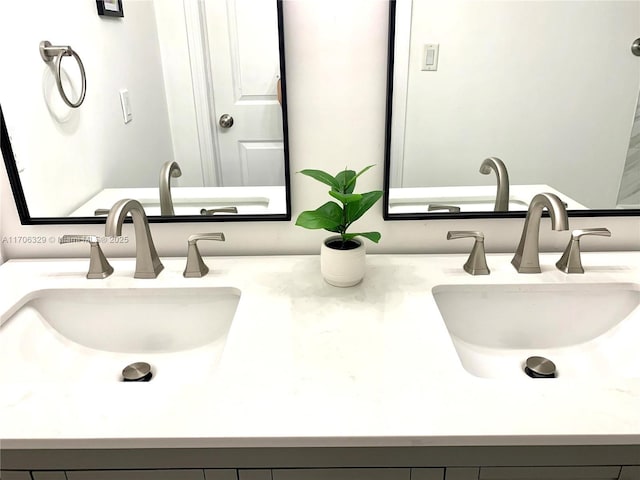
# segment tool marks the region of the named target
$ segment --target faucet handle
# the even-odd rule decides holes
[[[581,262],[580,239],[582,236],[589,235],[593,235],[610,237],[611,235],[610,231],[606,228],[591,228],[587,229],[580,229],[572,231],[570,240],[560,259],[556,264],[557,269],[569,274],[574,273],[584,273],[584,269]]]
[[[64,235],[59,238],[59,243],[62,244],[82,242],[88,242],[90,245],[90,259],[89,270],[86,276],[89,279],[102,279],[108,277],[114,270],[104,255],[100,246],[98,237],[91,235]]]
[[[438,204],[431,204],[427,207],[429,212],[434,211],[447,211],[451,213],[459,213],[460,211],[461,210],[459,206],[450,205]]]
[[[197,278],[205,276],[209,271],[209,269],[204,262],[197,246],[197,240],[208,240],[225,241],[225,237],[223,233],[201,233],[192,235],[188,239],[188,246],[187,263],[184,271],[183,276],[187,278]]]
[[[484,244],[484,233],[477,231],[449,231],[447,234],[447,240],[466,238],[475,238],[474,244],[467,261],[463,267],[466,272],[472,275],[487,275],[491,273],[487,265]]]
[[[231,207],[220,207],[209,209],[202,208],[199,213],[204,216],[211,216],[217,213],[238,213],[237,207],[233,206],[229,206]]]

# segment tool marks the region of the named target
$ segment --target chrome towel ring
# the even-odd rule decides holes
[[[69,46],[54,46],[48,41],[42,41],[39,48],[42,59],[47,63],[55,62],[55,77],[58,90],[64,102],[71,108],[77,108],[84,102],[86,91],[86,73],[82,62],[78,54]],[[81,75],[82,86],[80,96],[76,102],[72,102],[67,96],[62,86],[61,73],[62,56],[70,56],[74,57],[78,64]]]

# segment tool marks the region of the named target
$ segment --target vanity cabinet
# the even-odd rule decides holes
[[[98,470],[76,471],[2,471],[0,480],[640,480],[640,466],[592,466],[582,467],[564,466],[548,467],[535,466],[531,467],[480,467],[384,468],[321,468],[259,469],[178,469]]]

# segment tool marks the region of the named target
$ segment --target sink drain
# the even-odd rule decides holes
[[[527,375],[533,378],[556,378],[556,366],[552,361],[546,358],[538,356],[532,356],[527,359],[525,363],[524,370]]]
[[[153,375],[151,367],[148,363],[144,362],[137,362],[129,365],[124,368],[122,372],[122,380],[125,382],[146,382],[150,381]]]

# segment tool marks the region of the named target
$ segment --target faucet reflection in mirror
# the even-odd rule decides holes
[[[174,216],[174,211],[171,195],[171,190],[170,179],[180,177],[182,173],[177,162],[173,161],[166,161],[163,165],[160,171],[159,186],[159,190],[161,214],[163,216]]]
[[[494,211],[508,211],[509,207],[509,179],[507,169],[503,161],[496,157],[490,157],[483,161],[480,167],[479,172],[484,175],[489,175],[492,171],[495,173],[497,180],[497,185],[496,198],[494,207]]]

